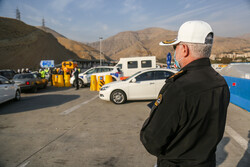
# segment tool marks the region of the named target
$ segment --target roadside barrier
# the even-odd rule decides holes
[[[100,91],[101,87],[103,86],[105,82],[104,81],[104,77],[102,76],[98,76],[97,90],[98,91]]]
[[[235,77],[223,76],[225,79],[229,87],[230,93],[230,102],[250,112],[250,79],[237,78]]]
[[[70,80],[70,75],[64,75],[65,87],[71,87]]]
[[[105,84],[112,82],[113,80],[111,75],[105,75]]]
[[[55,74],[52,74],[52,85],[55,86]]]
[[[97,91],[97,86],[96,75],[91,75],[90,89],[90,91]]]
[[[63,75],[57,75],[58,77],[57,87],[64,87],[64,82]]]

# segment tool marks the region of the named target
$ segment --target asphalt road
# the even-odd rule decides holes
[[[64,166],[85,167],[153,167],[155,163],[156,159],[147,152],[140,142],[139,137],[139,132],[144,121],[148,116],[150,111],[147,107],[148,101],[131,102],[121,105],[116,105],[110,102],[99,100],[97,92],[90,92],[88,88],[83,88],[77,91],[72,88],[58,88],[48,87],[47,89],[38,91],[38,93],[30,93],[22,94],[22,100],[18,102],[8,102],[0,105],[0,167],[12,167],[17,166],[22,167],[37,166],[56,167]],[[250,146],[249,142],[250,118],[250,113],[230,103],[225,134],[217,150],[217,166],[224,167],[250,167]]]

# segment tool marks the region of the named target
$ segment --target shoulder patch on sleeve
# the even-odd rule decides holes
[[[162,94],[160,94],[155,102],[155,104],[153,105],[157,106],[161,103],[162,99]]]
[[[176,73],[170,77],[168,78],[171,79],[175,80],[180,77],[186,73],[186,70],[182,70]]]

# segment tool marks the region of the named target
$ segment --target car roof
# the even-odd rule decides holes
[[[154,71],[169,71],[175,73],[179,72],[178,71],[174,69],[158,68],[152,68],[148,69],[142,70],[140,72]]]
[[[96,68],[114,68],[114,66],[96,66],[98,67],[93,67]]]

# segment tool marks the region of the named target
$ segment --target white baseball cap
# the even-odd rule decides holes
[[[208,44],[212,44],[213,42],[213,31],[210,25],[207,23],[203,21],[188,21],[181,25],[181,26],[179,29],[177,39],[172,40],[168,40],[160,42],[159,45],[165,46],[169,46],[176,45],[181,42],[194,43]]]

